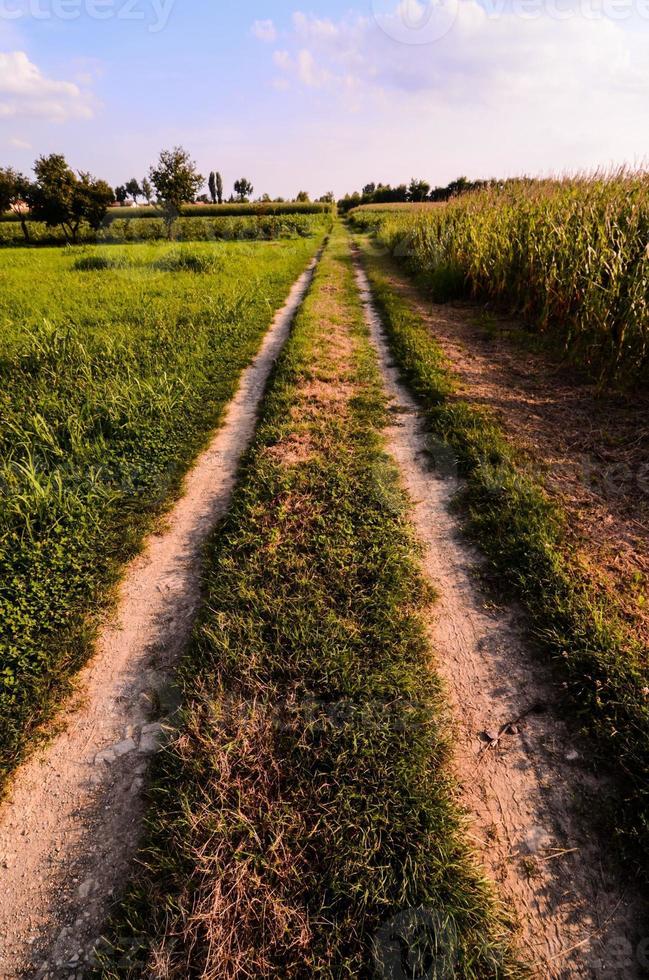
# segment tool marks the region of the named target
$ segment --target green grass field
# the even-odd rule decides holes
[[[275,311],[317,247],[319,237],[281,242],[185,246],[153,245],[7,251],[0,256],[0,770],[1,777],[14,767],[32,730],[58,700],[66,679],[82,663],[90,648],[94,611],[123,560],[135,551],[143,531],[178,488],[183,473],[234,393],[240,372],[251,359]]]

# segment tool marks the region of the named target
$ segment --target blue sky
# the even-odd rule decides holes
[[[649,0],[405,0],[245,2],[236,6],[217,0],[0,0],[0,161],[28,171],[38,153],[64,152],[72,165],[117,183],[144,174],[161,148],[181,142],[193,154],[203,172],[220,168],[229,188],[236,176],[248,175],[258,193],[291,195],[303,188],[316,195],[330,189],[339,194],[369,180],[404,181],[417,174],[441,184],[463,173],[471,177],[559,171],[644,161],[648,153],[649,73]]]

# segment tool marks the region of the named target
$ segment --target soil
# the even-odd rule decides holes
[[[575,556],[598,588],[610,595],[625,614],[630,631],[643,642],[649,653],[649,392],[638,389],[631,394],[605,390],[577,374],[574,368],[545,351],[530,349],[533,338],[518,324],[468,304],[440,305],[426,301],[412,284],[396,273],[390,277],[391,286],[418,310],[446,355],[457,378],[457,396],[492,413],[506,437],[524,456],[569,517],[568,532]]]
[[[632,876],[611,864],[584,811],[613,790],[589,765],[587,745],[581,744],[555,708],[560,696],[550,674],[526,639],[522,618],[516,610],[494,609],[479,584],[481,560],[461,537],[450,506],[460,486],[456,478],[431,471],[425,427],[415,402],[400,382],[360,264],[356,271],[369,325],[392,402],[394,422],[386,432],[388,449],[395,459],[412,502],[412,518],[423,549],[423,570],[439,597],[430,610],[429,632],[437,671],[445,683],[453,717],[454,769],[475,852],[500,897],[518,921],[523,957],[533,964],[534,975],[543,978],[601,978],[627,980],[641,975],[637,957],[645,909]]]
[[[236,480],[239,462],[253,435],[259,405],[270,371],[289,333],[291,321],[310,284],[317,258],[293,287],[284,308],[278,312],[254,361],[245,371],[222,424],[186,479],[184,493],[167,516],[165,527],[148,539],[141,554],[128,566],[120,587],[116,611],[100,632],[95,655],[78,679],[77,692],[58,720],[60,733],[20,769],[0,810],[0,977],[82,977],[92,957],[113,897],[121,890],[137,847],[143,822],[145,777],[149,762],[165,736],[165,728],[178,704],[179,696],[173,685],[173,667],[188,642],[199,603],[201,586],[200,559],[205,542],[227,509]]]

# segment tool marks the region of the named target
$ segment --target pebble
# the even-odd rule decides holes
[[[86,899],[94,889],[96,883],[93,878],[89,878],[80,885],[78,889],[78,895],[80,899]]]
[[[162,725],[157,723],[145,726],[142,730],[142,736],[140,740],[139,751],[144,754],[150,754],[155,752],[159,749],[162,735]]]
[[[133,738],[128,738],[98,753],[95,757],[95,765],[102,765],[100,764],[112,765],[117,759],[126,755],[136,750],[137,746]]]
[[[134,751],[137,747],[135,742],[132,738],[128,738],[113,746],[112,750],[116,757],[122,757]]]
[[[142,727],[142,734],[161,734],[163,730],[163,725],[160,722],[150,723]]]

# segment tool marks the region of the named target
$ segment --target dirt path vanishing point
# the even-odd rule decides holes
[[[635,953],[642,936],[642,904],[632,885],[623,886],[614,872],[606,867],[601,849],[589,833],[577,810],[608,791],[588,769],[581,748],[551,708],[559,696],[547,669],[529,648],[513,612],[489,610],[475,577],[479,557],[459,538],[457,521],[448,509],[458,485],[454,478],[441,477],[429,468],[425,427],[416,404],[399,380],[370,291],[369,282],[357,258],[357,280],[396,420],[386,432],[388,449],[396,461],[413,504],[412,518],[424,551],[424,571],[440,596],[433,608],[429,635],[436,654],[436,667],[445,682],[455,719],[455,768],[473,842],[490,878],[496,883],[501,897],[520,922],[523,949],[539,977],[629,980],[641,974]]]
[[[64,713],[61,734],[19,770],[7,801],[0,807],[0,977],[80,977],[104,925],[112,894],[122,886],[137,845],[143,812],[142,788],[148,760],[164,735],[163,720],[175,706],[170,670],[188,641],[200,598],[200,554],[207,537],[227,510],[241,457],[252,438],[259,406],[270,371],[289,334],[291,322],[308,289],[317,263],[317,257],[294,285],[284,307],[276,315],[255,359],[242,375],[238,389],[215,436],[186,479],[184,494],[168,515],[163,530],[149,538],[143,551],[128,567],[120,588],[117,611],[100,633],[94,658],[79,676],[78,695]]]

